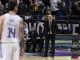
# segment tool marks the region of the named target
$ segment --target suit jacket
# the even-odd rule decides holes
[[[55,21],[53,20],[50,27],[49,22],[48,20],[46,21],[44,21],[44,28],[45,36],[49,34],[50,32],[50,28],[51,26],[52,35],[55,36],[57,28],[57,25]]]

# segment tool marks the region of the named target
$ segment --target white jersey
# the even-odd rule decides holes
[[[19,26],[21,18],[17,15],[12,15],[8,13],[4,15],[5,19],[3,23],[3,28],[2,35],[1,42],[19,42]]]

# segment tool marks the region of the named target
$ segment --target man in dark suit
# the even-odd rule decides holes
[[[57,26],[55,21],[54,20],[49,18],[49,19],[44,21],[44,26],[45,38],[45,49],[44,56],[46,57],[48,54],[49,41],[51,40],[51,54],[54,55],[55,53],[55,38],[56,30]]]

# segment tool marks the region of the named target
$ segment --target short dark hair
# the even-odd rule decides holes
[[[10,1],[8,4],[8,11],[12,11],[17,5],[17,3],[13,1]]]

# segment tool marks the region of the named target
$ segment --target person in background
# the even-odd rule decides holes
[[[27,52],[28,51],[29,53],[29,43],[30,41],[28,39],[29,35],[28,37],[29,34],[27,33],[29,33],[27,24],[28,23],[24,22],[24,39],[26,42],[25,43],[26,47],[25,52]]]
[[[43,2],[45,6],[50,6],[50,0],[42,0],[42,2]],[[45,3],[45,1],[46,1],[46,2]]]
[[[2,15],[4,10],[4,7],[2,3],[1,4],[1,0],[0,1],[0,15]]]
[[[39,9],[38,14],[39,12],[38,21],[40,18],[41,20],[44,14],[45,5],[44,4],[41,0],[38,1],[39,5]]]
[[[52,15],[58,16],[58,11],[59,9],[57,3],[60,1],[58,0],[50,0],[50,7]]]
[[[28,32],[28,27],[26,22],[24,22],[24,34],[25,40],[26,42],[28,38],[28,34],[29,30]]]
[[[70,0],[61,0],[58,2],[59,14],[58,12],[59,16],[59,17],[68,16],[70,15],[70,11],[71,5],[70,4]]]
[[[38,41],[39,48],[38,52],[41,53],[43,51],[44,41],[44,27],[39,26],[39,35],[38,33],[39,38],[38,40],[39,42]]]
[[[37,40],[38,34],[36,30],[35,31],[34,27],[31,27],[31,31],[29,31],[29,37],[31,41],[32,45],[32,51],[33,53],[36,52],[36,46],[38,41]]]
[[[51,41],[51,46],[50,51],[51,49],[51,53],[54,57],[55,53],[55,40],[56,30],[57,26],[55,20],[53,18],[55,17],[51,15],[51,11],[49,10],[47,10],[46,13],[44,21],[44,30],[45,42],[45,49],[44,56],[47,57],[48,55],[49,42]]]
[[[2,3],[5,7],[6,2],[9,2],[9,0],[1,0]]]
[[[32,19],[37,19],[38,16],[39,4],[37,0],[35,0],[33,1],[32,10]]]
[[[32,10],[33,0],[28,0],[27,9],[28,7],[27,12],[28,19],[31,19],[32,15]]]
[[[51,11],[49,6],[46,6],[44,10],[44,13],[43,20],[47,20],[52,19],[50,20],[54,19],[55,21],[55,15],[53,15],[52,16]],[[54,16],[54,17],[53,18],[53,16]]]
[[[23,3],[23,1],[22,0],[19,2],[19,6],[18,9],[17,14],[21,16],[27,15],[27,5]]]
[[[79,16],[80,14],[80,1],[77,1],[73,2],[71,9],[71,15],[75,15]],[[79,18],[78,17],[78,19],[79,19]]]
[[[55,19],[59,20],[59,16],[63,16],[61,9],[63,8],[59,9],[61,8],[58,7],[62,5],[61,1],[62,0],[50,0],[50,5],[51,13],[53,16],[54,14],[56,18]],[[61,3],[59,6],[58,3]],[[63,7],[64,6],[62,6],[62,7]]]

